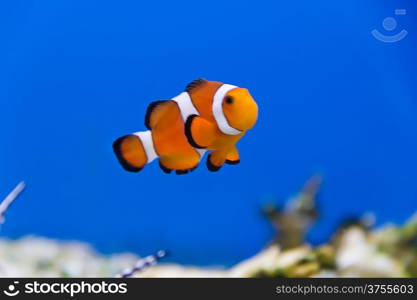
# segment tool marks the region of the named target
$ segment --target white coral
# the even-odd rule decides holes
[[[336,263],[340,275],[350,277],[360,276],[363,277],[387,277],[404,276],[404,273],[399,263],[394,259],[378,250],[375,244],[370,242],[370,239],[363,230],[358,227],[353,227],[349,229],[342,235],[339,247],[336,256]]]

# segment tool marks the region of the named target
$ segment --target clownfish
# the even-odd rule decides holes
[[[201,159],[206,151],[211,151],[207,158],[207,166],[210,171],[218,171],[224,163],[234,165],[241,162],[236,144],[245,133],[255,125],[258,117],[258,106],[247,89],[219,82],[202,79],[196,79],[187,85],[185,91],[170,100],[157,101],[150,104],[147,109],[144,122],[148,131],[142,131],[120,137],[113,144],[113,149],[120,163],[125,170],[132,172],[139,172],[147,164],[159,157],[159,166],[166,173],[171,173],[174,169],[177,174],[185,174],[196,169]]]

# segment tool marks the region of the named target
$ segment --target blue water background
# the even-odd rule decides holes
[[[4,237],[18,238],[29,233],[64,240],[80,240],[88,242],[104,253],[130,251],[145,255],[160,249],[171,250],[170,260],[181,263],[207,265],[233,264],[258,252],[271,239],[273,231],[258,211],[262,203],[272,198],[278,203],[297,192],[307,178],[318,171],[325,179],[320,196],[321,218],[309,235],[309,241],[316,244],[325,241],[341,220],[370,211],[377,215],[377,224],[405,221],[417,208],[417,5],[415,1],[346,0],[342,1],[81,1],[16,1],[2,1],[0,10],[0,199],[22,179],[27,181],[27,189],[10,210],[0,233]],[[241,165],[227,166],[217,173],[208,172],[203,163],[194,173],[184,176],[164,175],[155,162],[138,174],[126,173],[118,164],[111,150],[112,141],[121,135],[143,129],[144,112],[151,101],[170,98],[180,93],[188,82],[200,76],[248,88],[260,106],[257,126],[240,141]],[[409,36],[396,43],[384,43],[377,40],[369,32],[375,28],[386,34],[394,34],[405,28]],[[381,25],[382,19],[395,16],[399,26],[392,32],[387,32]],[[407,9],[407,15],[394,16],[396,7]]]

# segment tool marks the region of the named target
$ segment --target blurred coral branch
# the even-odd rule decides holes
[[[3,201],[0,205],[0,224],[3,224],[5,221],[5,214],[13,202],[21,193],[24,189],[25,187],[25,183],[22,181],[15,187]]]
[[[296,247],[303,244],[305,239],[305,235],[310,227],[318,217],[318,210],[316,206],[316,198],[322,182],[322,175],[316,174],[307,180],[299,194],[288,202],[284,209],[281,209],[272,204],[263,207],[263,212],[273,225],[277,233],[274,243],[278,243],[282,248],[286,249]]]
[[[155,255],[151,255],[139,260],[132,269],[127,269],[121,273],[115,277],[124,278],[132,277],[135,273],[143,271],[152,266],[157,264],[159,260],[167,256],[167,252],[163,250],[159,250]]]

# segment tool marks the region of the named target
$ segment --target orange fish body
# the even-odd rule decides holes
[[[185,174],[195,169],[206,151],[211,151],[207,159],[207,166],[210,171],[218,171],[224,163],[231,164],[236,164],[240,162],[239,154],[236,145],[237,141],[250,129],[255,125],[258,114],[258,106],[246,89],[218,82],[197,79],[190,83],[184,92],[170,100],[159,101],[151,103],[147,110],[145,118],[145,125],[149,130],[124,136],[114,142],[113,149],[121,165],[128,171],[138,172],[148,163],[159,157],[159,165],[164,172],[169,173],[173,170],[178,174]]]

